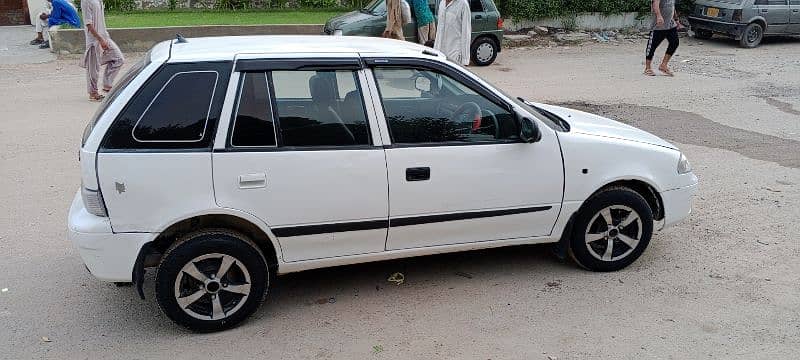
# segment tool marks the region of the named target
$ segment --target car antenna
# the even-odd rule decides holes
[[[189,42],[184,38],[184,36],[179,33],[177,33],[176,36],[176,42],[179,43],[185,43]]]

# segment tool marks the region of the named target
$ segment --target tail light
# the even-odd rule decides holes
[[[81,189],[81,194],[84,205],[86,209],[90,214],[101,217],[106,217],[108,216],[106,208],[100,190],[92,190],[85,188],[82,184]]]
[[[504,20],[501,16],[497,21],[497,26],[498,30],[502,30],[504,26]]]
[[[737,9],[733,11],[732,20],[734,21],[741,21],[742,19],[742,9]]]

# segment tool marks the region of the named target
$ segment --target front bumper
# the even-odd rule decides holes
[[[664,217],[663,228],[673,225],[688,217],[692,210],[691,201],[698,188],[698,183],[695,182],[691,185],[663,192],[660,194],[662,199],[664,210]]]
[[[109,218],[99,217],[88,213],[84,207],[79,190],[72,203],[68,218],[68,238],[76,246],[82,259],[90,273],[100,280],[110,282],[131,282],[133,267],[142,246],[153,239],[155,234],[149,233],[113,233]]]
[[[704,18],[689,16],[688,19],[691,26],[692,30],[703,29],[730,36],[737,38],[741,38],[741,35],[748,24],[721,21]]]

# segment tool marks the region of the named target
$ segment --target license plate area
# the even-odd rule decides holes
[[[718,8],[711,7],[707,7],[706,9],[706,13],[705,15],[709,17],[719,17],[720,9]]]

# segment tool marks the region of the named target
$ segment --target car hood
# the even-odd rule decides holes
[[[620,139],[644,143],[668,148],[678,150],[676,146],[664,140],[657,136],[629,125],[593,114],[589,113],[557,106],[542,104],[535,104],[535,106],[540,107],[564,119],[570,126],[570,132]]]
[[[327,23],[327,27],[331,29],[336,30],[342,29],[342,26],[351,24],[366,20],[375,18],[376,15],[365,13],[358,11],[353,11],[331,18]]]

